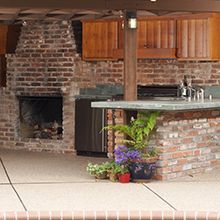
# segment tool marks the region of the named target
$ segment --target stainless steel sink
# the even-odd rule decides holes
[[[151,101],[149,100],[156,101],[184,101],[185,99],[181,97],[143,97],[139,100],[148,100]]]
[[[151,99],[158,101],[184,101],[185,99],[181,97],[154,97]]]

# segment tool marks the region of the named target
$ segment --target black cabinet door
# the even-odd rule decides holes
[[[106,119],[105,112],[104,110],[100,109],[91,108],[91,103],[92,101],[96,101],[98,100],[86,99],[77,99],[76,101],[75,112],[75,137],[76,149],[77,151],[94,152],[105,152],[106,150],[106,138],[107,140],[106,134],[100,132],[103,127],[105,124]]]

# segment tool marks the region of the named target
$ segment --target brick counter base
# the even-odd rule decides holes
[[[158,128],[155,137],[155,146],[160,150],[160,155],[157,172],[163,180],[167,179],[167,180],[184,176],[193,175],[197,173],[203,173],[211,170],[220,165],[220,137],[219,133],[220,129],[220,110],[199,110],[201,111],[172,112],[162,113],[158,120],[157,124]]]
[[[34,211],[30,212],[0,212],[0,220],[94,220],[119,220],[123,219],[124,220],[128,219],[133,220],[220,220],[220,212],[204,212],[182,211],[71,211],[49,211],[41,212]]]

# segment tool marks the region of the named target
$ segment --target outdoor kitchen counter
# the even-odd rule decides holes
[[[111,109],[115,109],[114,114],[119,117],[116,123],[120,123],[124,120],[120,120],[121,114],[121,109],[143,111],[141,110],[151,111],[153,110],[160,111],[160,115],[157,119],[157,128],[149,142],[149,146],[157,148],[159,153],[159,157],[157,165],[157,173],[156,178],[166,180],[183,176],[193,175],[196,173],[202,173],[212,169],[220,165],[220,99],[216,99],[210,100],[206,99],[203,101],[193,101],[189,102],[179,98],[159,97],[142,101],[120,101],[98,102],[93,102],[91,107],[109,109],[109,119],[108,123],[112,124],[111,118]],[[110,137],[109,142],[110,144],[112,140]],[[120,140],[116,138],[115,141]]]
[[[140,101],[112,101],[96,102],[92,102],[91,106],[94,108],[116,109],[139,110],[149,110],[170,111],[177,111],[207,109],[213,109],[220,108],[220,99],[207,100],[191,101],[177,99],[177,100],[157,100],[153,99],[153,100],[148,99],[150,100]]]

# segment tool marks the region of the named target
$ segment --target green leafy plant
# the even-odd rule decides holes
[[[113,181],[117,181],[117,175],[120,174],[128,173],[129,171],[128,167],[123,165],[117,164],[113,159],[112,161],[108,161],[101,164],[98,164],[88,163],[87,168],[86,168],[88,173],[92,176],[99,179],[103,179],[107,178],[107,176],[111,178]]]
[[[128,167],[124,165],[115,164],[113,171],[114,174],[122,174],[130,172],[129,171]]]
[[[129,171],[128,167],[124,165],[118,164],[113,160],[108,162],[106,163],[108,163],[107,168],[107,175],[111,181],[115,182],[118,181],[118,175],[121,174],[129,173]]]
[[[119,174],[123,174],[129,172],[128,168],[127,166],[116,163],[113,159],[110,163],[110,165],[108,171],[108,172],[113,174],[115,175],[121,173]]]
[[[101,164],[96,164],[88,163],[87,167],[86,169],[88,173],[92,176],[94,176],[94,177],[103,179],[107,177],[107,174],[111,166],[110,167],[110,162],[105,162]]]
[[[151,156],[155,154],[155,150],[151,149],[150,151],[145,151],[148,144],[149,137],[156,125],[156,121],[159,114],[159,112],[139,112],[136,119],[132,119],[128,125],[110,125],[103,128],[104,129],[111,129],[125,135],[125,139],[122,140],[122,144],[123,144],[129,147],[133,147],[135,149],[139,150],[143,153],[148,154]]]

